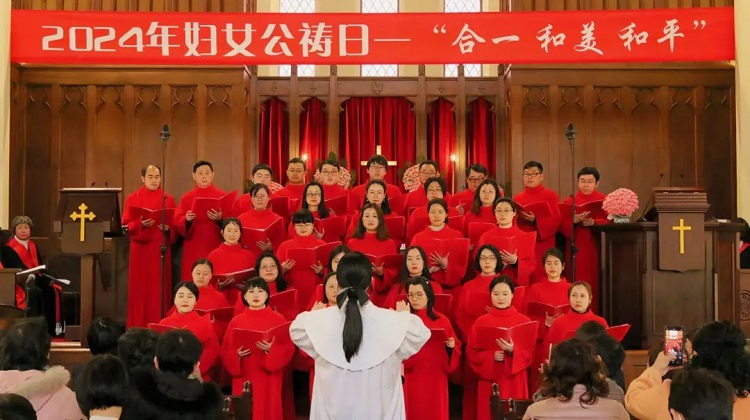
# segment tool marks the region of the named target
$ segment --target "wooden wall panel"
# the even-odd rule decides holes
[[[197,139],[198,135],[197,131],[196,86],[172,86],[171,91],[171,114],[170,124],[172,136],[169,145],[167,157],[167,170],[169,178],[167,185],[168,191],[178,197],[195,186],[191,176],[193,163],[203,158],[196,156]],[[212,162],[215,170],[221,171],[221,166],[220,162]],[[227,188],[217,180],[216,185],[222,188]]]
[[[86,86],[63,86],[62,91],[63,98],[60,113],[60,161],[59,188],[80,187],[86,176],[85,159],[86,155],[87,123],[87,111],[85,103]]]
[[[162,144],[159,134],[165,121],[161,117],[162,109],[160,98],[160,87],[155,85],[134,86],[134,98],[135,104],[132,112],[133,118],[133,136],[126,140],[125,157],[126,161],[124,175],[124,189],[132,192],[140,186],[140,169],[152,164],[162,167]],[[167,166],[164,177],[167,187],[167,191],[171,191],[172,181],[171,167]]]
[[[703,157],[703,164],[698,173],[706,188],[710,192],[709,199],[712,205],[712,215],[720,217],[730,214],[734,215],[734,209],[736,201],[736,152],[734,140],[734,124],[733,89],[729,87],[716,87],[707,90],[706,100],[703,109],[702,129],[701,146],[698,151]]]
[[[51,86],[34,85],[28,86],[27,95],[26,119],[24,123],[25,141],[24,160],[23,164],[26,169],[24,179],[24,189],[23,214],[30,216],[34,222],[34,236],[47,236],[51,233],[52,211],[49,211],[58,204],[52,200],[53,191],[49,190],[56,185],[55,177],[51,170],[53,160],[51,155],[52,141],[52,114],[50,99]]]
[[[123,187],[124,133],[125,129],[124,118],[124,111],[122,102],[123,88],[119,86],[100,86],[95,89],[97,106],[94,115],[96,122],[93,137],[93,157],[89,161],[93,168],[93,181],[100,187],[112,186]]]
[[[621,103],[621,98],[625,89],[621,88],[595,88],[596,103],[593,114],[593,137],[587,142],[594,145],[595,151],[594,160],[583,161],[577,160],[576,167],[589,166],[596,166],[596,162],[623,162],[618,164],[608,165],[604,168],[599,168],[602,172],[606,172],[606,176],[601,179],[599,187],[604,191],[611,191],[617,188],[616,182],[625,180],[629,184],[633,181],[632,170],[633,166],[628,158],[634,151],[629,133],[625,129],[624,119],[627,114],[623,109]],[[568,188],[565,192],[572,191]]]

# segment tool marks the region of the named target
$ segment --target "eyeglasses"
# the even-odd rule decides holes
[[[415,293],[410,293],[407,295],[409,299],[417,298],[421,298],[425,297],[425,293],[423,292],[417,292]]]
[[[476,183],[482,182],[485,178],[483,177],[469,177],[465,179],[469,182]]]
[[[431,193],[442,193],[442,189],[440,188],[429,188],[427,191]]]
[[[497,261],[497,258],[494,256],[480,256],[479,260],[482,261],[490,262]]]
[[[306,197],[311,198],[318,198],[322,195],[319,193],[308,193],[307,192]]]
[[[436,175],[438,173],[435,171],[420,171],[419,173],[423,175],[429,176],[431,177]]]
[[[533,178],[538,176],[542,174],[539,172],[535,172],[533,173],[523,173],[523,177],[529,178]]]
[[[326,170],[322,171],[322,174],[327,175],[334,175],[338,173],[340,171],[329,171]]]
[[[252,197],[252,198],[261,199],[266,199],[270,197],[266,194],[257,194]]]

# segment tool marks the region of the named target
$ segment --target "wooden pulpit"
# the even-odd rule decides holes
[[[0,305],[16,306],[16,274],[22,270],[19,269],[0,269]]]
[[[668,325],[681,325],[688,332],[712,320],[728,320],[740,324],[740,301],[738,248],[740,225],[705,220],[705,213],[708,208],[706,193],[700,189],[670,188],[654,189],[654,201],[658,221],[600,225],[595,227],[600,233],[601,247],[601,313],[611,325],[629,323],[633,326],[622,344],[628,349],[647,349],[653,344],[663,339],[664,327]]]
[[[62,253],[80,255],[81,259],[81,272],[80,317],[81,343],[83,347],[87,346],[85,333],[94,316],[94,283],[96,276],[95,254],[104,253],[104,237],[122,235],[119,201],[120,188],[65,188],[60,190],[60,198],[56,215],[53,225],[54,232],[60,234],[60,247]]]

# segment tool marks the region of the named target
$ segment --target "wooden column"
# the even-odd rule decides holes
[[[459,189],[465,185],[465,178],[462,169],[467,164],[467,144],[466,140],[467,124],[467,96],[466,81],[463,65],[458,65],[458,86],[455,105],[456,125],[456,151],[457,165],[455,165],[456,172],[456,188]]]
[[[9,210],[10,196],[9,181],[10,175],[10,83],[10,74],[11,70],[10,59],[10,31],[11,1],[6,1],[0,3],[0,91],[8,92],[0,97],[0,179],[6,180],[0,183],[0,226],[9,226],[10,216]]]
[[[426,79],[425,75],[426,67],[425,65],[419,65],[418,68],[417,91],[417,96],[415,101],[416,123],[416,156],[423,155],[435,160],[435,156],[427,156],[427,127],[428,123],[427,110],[426,85]]]
[[[335,152],[338,157],[339,143],[339,129],[340,107],[340,98],[338,90],[338,67],[335,65],[330,66],[329,91],[327,111],[328,127],[328,140],[327,144],[328,148],[326,155],[331,152]],[[349,163],[349,166],[352,167],[353,163]]]
[[[250,180],[250,172],[252,167],[258,163],[259,145],[258,141],[259,133],[259,110],[258,79],[257,66],[245,66],[244,80],[247,97],[247,131],[246,135],[247,143],[247,155],[246,162],[247,162],[245,178]]]
[[[86,332],[93,319],[94,311],[94,284],[96,277],[96,273],[95,256],[90,254],[82,255],[80,260],[81,276],[80,311],[81,347],[88,347]]]
[[[288,108],[288,115],[289,119],[288,123],[289,135],[289,158],[300,157],[300,130],[299,121],[301,110],[301,103],[299,91],[298,66],[292,64],[291,69],[290,88]]]

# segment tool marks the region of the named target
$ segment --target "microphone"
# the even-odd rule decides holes
[[[168,141],[171,137],[169,126],[168,124],[164,124],[160,133],[161,139],[164,141]]]
[[[639,222],[647,222],[646,214],[650,211],[653,203],[654,197],[653,193],[651,197],[649,200],[644,208],[644,209],[641,215],[636,221]],[[664,172],[660,173],[655,184],[657,187],[661,185],[661,181],[664,176]]]
[[[576,135],[576,133],[575,128],[573,123],[569,123],[568,126],[567,130],[565,134],[567,138],[569,141],[573,141]]]
[[[59,283],[67,286],[71,284],[71,281],[67,279],[59,279],[52,276],[48,274],[44,273],[42,273],[42,276],[51,280],[57,283]]]

